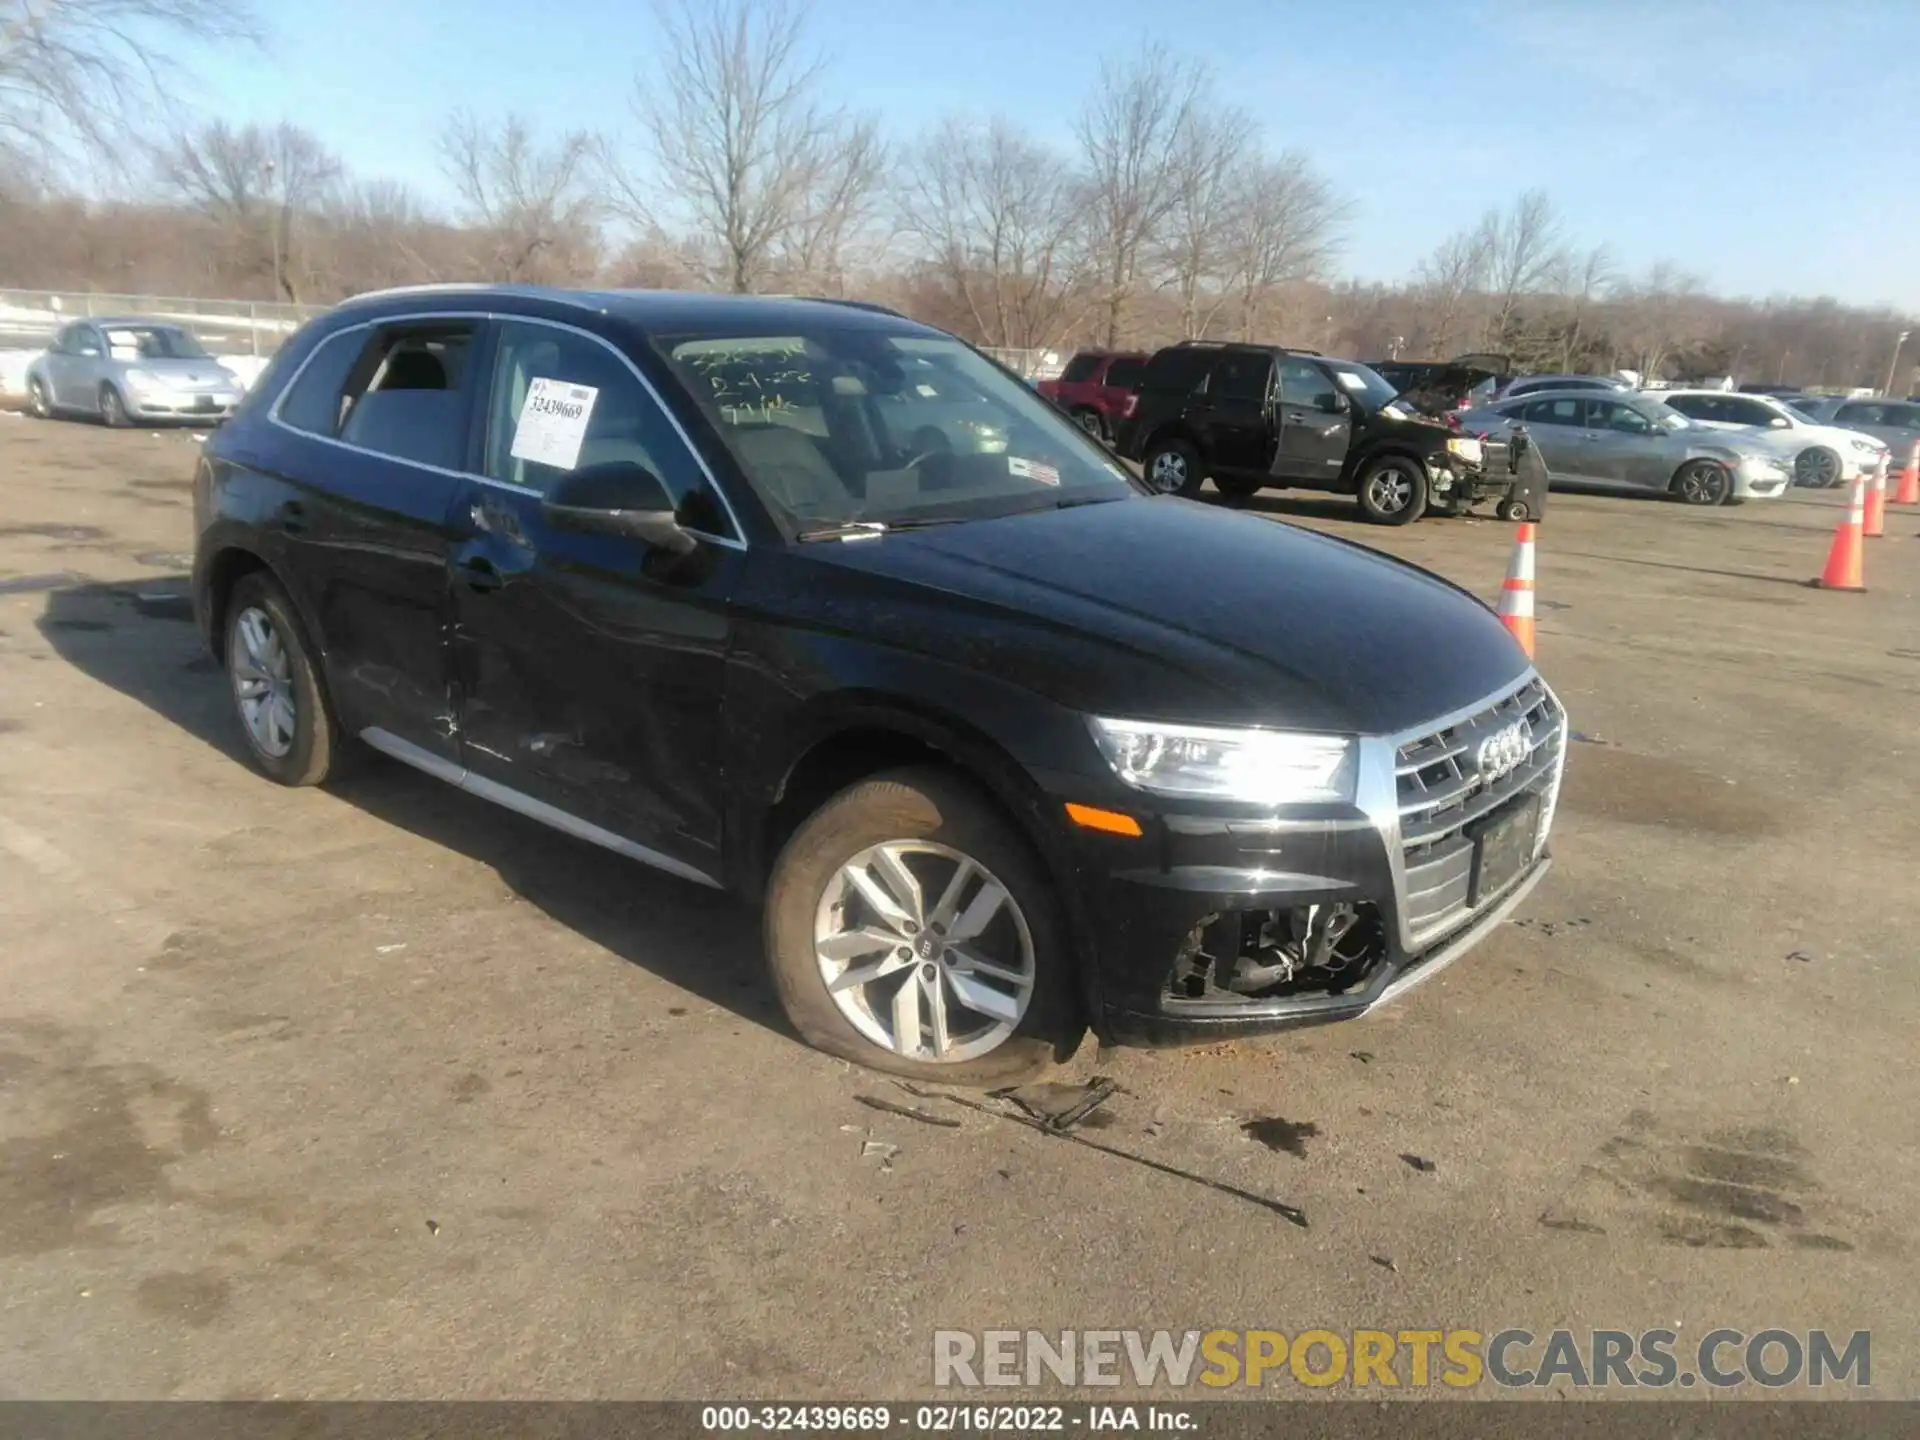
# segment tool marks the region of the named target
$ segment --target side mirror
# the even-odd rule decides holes
[[[631,461],[613,461],[576,470],[561,478],[542,501],[542,516],[556,528],[634,539],[675,556],[685,556],[698,549],[699,540],[679,526],[670,494],[659,477],[645,467]]]
[[[1783,416],[1776,415],[1771,418],[1769,422],[1769,428],[1790,428],[1790,422]]]
[[[1338,392],[1323,392],[1316,397],[1316,408],[1325,413],[1336,414],[1346,414],[1351,408],[1351,403],[1347,396]]]

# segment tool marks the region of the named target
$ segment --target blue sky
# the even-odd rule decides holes
[[[1136,0],[814,0],[813,32],[844,102],[880,112],[890,133],[907,136],[947,111],[1007,115],[1063,146],[1102,56],[1153,43],[1211,65],[1222,96],[1260,116],[1270,148],[1302,147],[1355,203],[1341,268],[1365,279],[1400,279],[1447,234],[1531,186],[1547,188],[1579,245],[1607,242],[1630,271],[1670,259],[1726,294],[1818,294],[1920,310],[1920,2],[1893,0],[1207,0],[1207,4]],[[290,119],[315,131],[361,174],[398,178],[445,202],[433,142],[447,112],[463,105],[485,114],[517,109],[544,127],[629,131],[631,80],[658,37],[648,0],[580,0],[544,5],[475,0],[260,0],[274,33],[265,57],[191,56],[201,111],[237,121]]]

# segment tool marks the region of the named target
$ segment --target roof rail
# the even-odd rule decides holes
[[[827,304],[839,305],[902,318],[907,318],[903,313],[891,307],[874,302],[848,298],[792,293],[769,293],[750,297],[764,299],[799,300]]]
[[[1269,344],[1264,342],[1207,340],[1203,339],[1182,339],[1169,348],[1244,348],[1260,350],[1277,350],[1293,354],[1321,356],[1321,351],[1301,347]]]
[[[483,281],[460,282],[427,282],[391,287],[365,292],[348,297],[346,303],[417,294],[468,291],[511,293],[524,290],[529,287]]]

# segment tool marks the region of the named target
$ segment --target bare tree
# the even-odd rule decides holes
[[[910,154],[902,182],[902,221],[920,238],[940,279],[963,307],[974,336],[991,347],[1033,348],[1057,339],[1070,293],[1066,246],[1075,219],[1069,172],[1060,158],[1001,118],[979,126],[951,116],[928,133]]]
[[[301,249],[307,219],[342,173],[340,162],[309,132],[285,122],[269,128],[256,125],[235,128],[217,120],[196,130],[179,132],[155,153],[156,172],[164,188],[207,218],[237,263],[266,273],[276,299],[300,300]]]
[[[1455,330],[1469,301],[1484,288],[1491,265],[1498,223],[1497,213],[1489,213],[1477,226],[1450,236],[1416,269],[1414,291],[1420,301],[1427,340],[1425,349],[1437,358],[1444,358],[1452,347]]]
[[[1565,252],[1550,282],[1551,287],[1565,299],[1565,308],[1559,322],[1557,366],[1564,372],[1572,372],[1583,360],[1583,351],[1591,338],[1586,328],[1594,305],[1602,299],[1615,278],[1616,271],[1612,251],[1603,243],[1581,254]]]
[[[1231,293],[1230,255],[1234,250],[1236,222],[1244,218],[1246,195],[1242,192],[1253,138],[1253,117],[1235,106],[1195,115],[1176,137],[1167,176],[1174,201],[1166,217],[1158,250],[1181,301],[1181,325],[1184,338],[1204,337]]]
[[[465,110],[453,115],[439,142],[443,164],[484,244],[483,262],[490,274],[504,281],[520,283],[586,278],[597,264],[599,203],[588,188],[589,162],[595,150],[595,138],[583,131],[569,131],[550,144],[541,143],[523,117],[510,115],[491,126]]]
[[[198,44],[257,40],[259,34],[250,0],[0,0],[0,149],[42,159],[60,148],[69,136],[98,156],[113,159],[128,128],[159,98],[175,67],[170,47],[186,40]]]
[[[1125,65],[1103,62],[1096,90],[1075,124],[1082,162],[1089,249],[1100,276],[1105,311],[1104,340],[1109,347],[1121,343],[1129,303],[1139,283],[1143,264],[1180,199],[1174,176],[1188,130],[1197,117],[1208,74],[1201,66],[1149,49]]]
[[[1564,263],[1560,242],[1560,220],[1547,192],[1537,189],[1523,192],[1494,226],[1488,271],[1492,305],[1485,341],[1490,347],[1504,343],[1515,311],[1523,296],[1538,293]]]
[[[821,101],[823,62],[804,53],[806,10],[791,0],[724,0],[703,7],[692,0],[680,0],[677,9],[661,9],[662,59],[658,76],[637,82],[635,106],[659,179],[640,183],[616,163],[609,174],[632,219],[656,219],[664,212],[678,213],[717,251],[716,279],[737,293],[757,289],[783,264],[820,265],[824,250],[837,250],[867,212],[881,182],[881,149],[875,125]]]
[[[1279,287],[1322,278],[1339,243],[1339,229],[1348,208],[1302,152],[1288,151],[1276,158],[1255,158],[1237,172],[1234,182],[1238,195],[1227,230],[1226,255],[1239,299],[1241,339],[1261,337],[1267,301]]]
[[[778,244],[776,258],[780,270],[811,289],[844,295],[855,248],[876,214],[883,194],[889,155],[875,119],[862,117],[846,121],[841,139],[818,155],[802,206]]]

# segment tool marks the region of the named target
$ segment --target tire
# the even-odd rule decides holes
[[[1369,462],[1360,475],[1357,494],[1362,513],[1372,523],[1397,526],[1409,524],[1420,518],[1427,508],[1428,490],[1424,467],[1416,460],[1402,455],[1386,455]]]
[[[1496,512],[1500,520],[1517,523],[1523,522],[1530,518],[1530,511],[1525,502],[1514,500],[1502,501]]]
[[[1730,494],[1722,503],[1724,507],[1737,507],[1746,504],[1748,498]]]
[[[1226,477],[1217,475],[1213,477],[1213,485],[1222,495],[1236,499],[1247,499],[1266,487],[1261,480],[1247,477]]]
[[[1195,447],[1183,439],[1155,442],[1143,461],[1142,472],[1149,485],[1160,493],[1190,498],[1196,498],[1207,476],[1205,464]]]
[[[1077,426],[1096,439],[1105,442],[1108,436],[1103,416],[1096,410],[1089,408],[1083,408],[1073,412],[1072,418]]]
[[[1793,484],[1800,487],[1826,489],[1835,487],[1840,483],[1843,466],[1837,453],[1826,447],[1814,446],[1800,453],[1795,459]]]
[[[1084,1030],[1072,980],[1070,953],[1053,887],[1029,845],[993,803],[957,774],[932,768],[909,768],[872,776],[845,789],[798,826],[774,863],[765,913],[765,948],[776,989],[789,1020],[809,1045],[874,1070],[940,1083],[990,1087],[1022,1080],[1069,1056]],[[1004,897],[957,963],[931,928],[961,856],[998,884]],[[855,862],[884,899],[907,894],[884,881],[882,846],[904,865],[927,899],[894,901],[896,924],[846,878]],[[894,1044],[895,998],[906,986],[915,986],[912,1047]],[[945,915],[955,930],[978,908],[988,882],[975,876]],[[863,932],[883,937],[881,943],[840,957],[820,955],[819,941]],[[935,1032],[928,998],[938,994],[955,1058],[934,1059]],[[828,987],[829,966],[839,975],[879,965],[896,967],[835,994]],[[967,967],[979,960],[1025,976],[1030,988],[1003,980],[993,984]],[[999,1015],[969,1009],[956,988],[955,974],[978,995],[990,995]]]
[[[235,586],[226,606],[225,664],[237,719],[256,765],[271,779],[288,786],[311,786],[339,774],[345,743],[313,657],[314,653],[292,605],[282,588],[266,574],[258,572],[244,576]],[[262,717],[276,699],[291,700],[291,732],[287,732],[283,709],[271,723]],[[249,710],[248,698],[262,699],[260,708]]]
[[[132,422],[120,393],[112,384],[102,384],[99,394],[99,407],[102,420],[108,427],[120,429],[128,428]]]
[[[1732,475],[1725,465],[1713,460],[1701,459],[1686,462],[1676,471],[1670,486],[1670,494],[1684,504],[1707,507],[1720,505],[1731,495],[1733,484]]]
[[[29,376],[27,383],[27,407],[29,415],[38,419],[53,419],[54,410],[44,382],[39,376]]]

